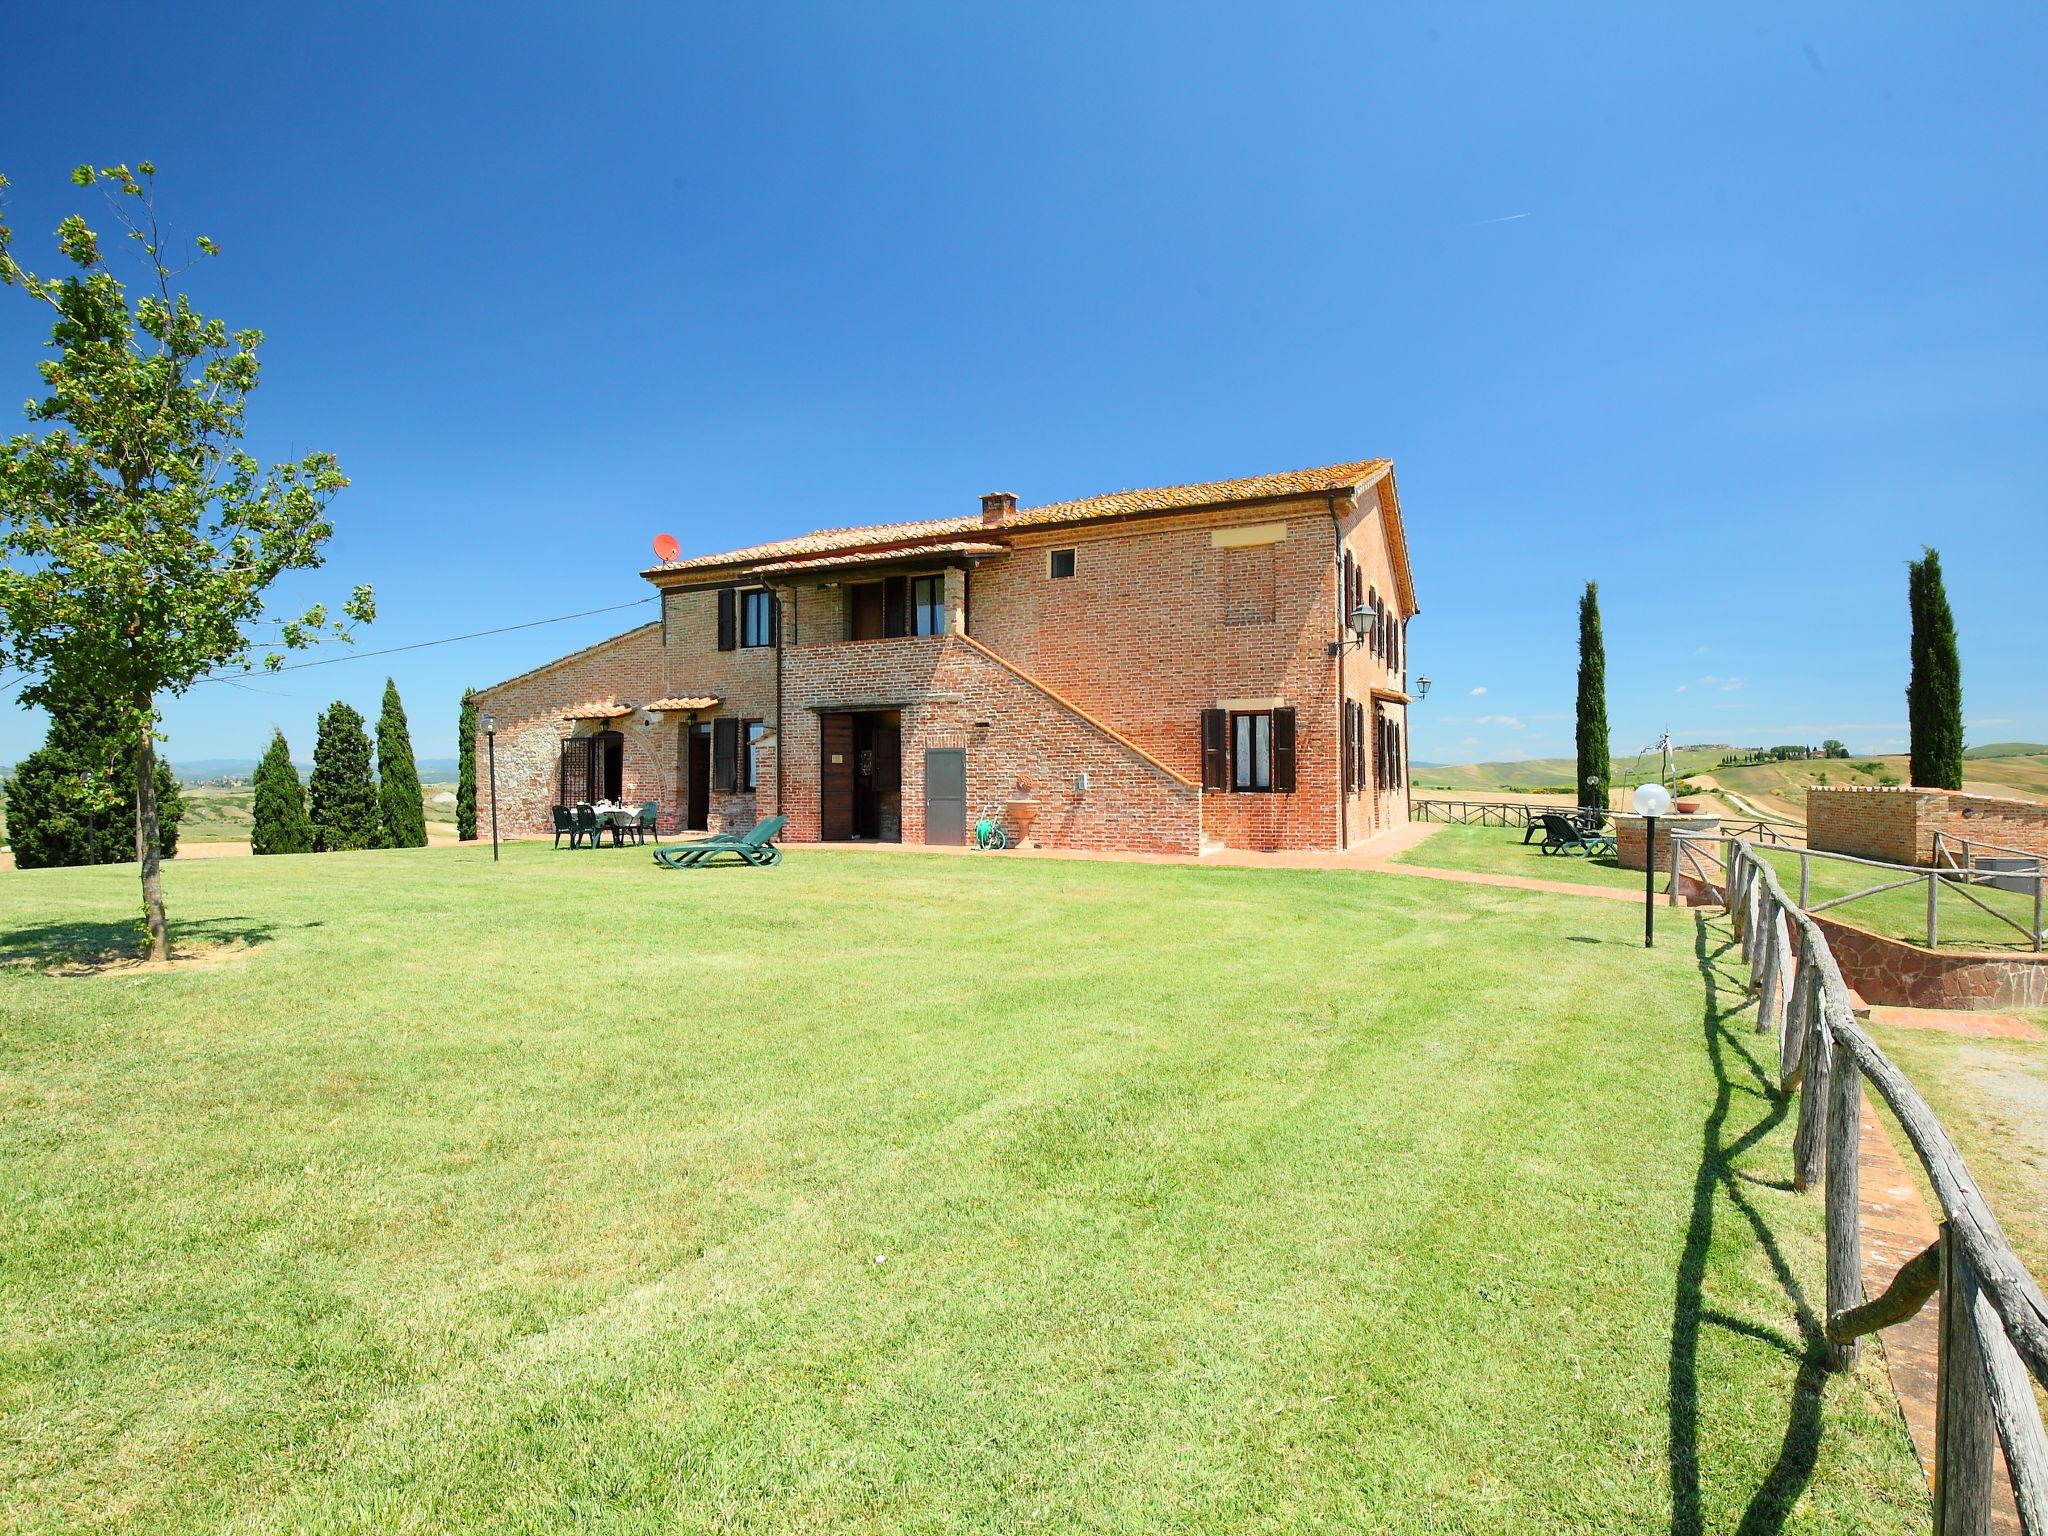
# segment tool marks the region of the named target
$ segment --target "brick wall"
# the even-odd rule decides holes
[[[1202,810],[1209,835],[1238,848],[1333,847],[1339,842],[1342,744],[1336,661],[1328,651],[1338,632],[1337,530],[1326,499],[1307,498],[1275,507],[1225,511],[1133,526],[1014,532],[1015,553],[977,565],[971,578],[970,633],[1192,781],[1201,775],[1200,713],[1241,700],[1278,700],[1296,710],[1297,789],[1293,795],[1210,794]],[[1384,600],[1395,603],[1378,503],[1346,514],[1344,537]],[[1405,789],[1393,782],[1343,797],[1351,841],[1406,819]],[[1355,648],[1344,654],[1345,694],[1370,703],[1371,688],[1398,692],[1401,680],[1369,649]],[[1051,579],[1048,555],[1056,548],[1075,549],[1074,576]],[[1383,705],[1405,727],[1405,709],[1389,699]],[[1234,602],[1230,594],[1248,586],[1253,598]]]
[[[661,695],[661,625],[656,621],[478,693],[477,712],[496,715],[496,781],[500,835],[511,837],[549,832],[552,806],[558,802],[561,742],[572,733],[589,734],[610,725],[623,737],[622,774],[627,799],[659,799],[665,808],[675,803],[673,731],[640,726],[637,715],[607,722],[569,722],[563,711],[598,698],[642,703]],[[480,830],[486,830],[489,807],[487,744],[479,730],[477,748]]]
[[[1999,797],[1897,786],[1815,786],[1807,791],[1807,834],[1810,847],[1903,864],[1933,863],[1936,831],[1955,841],[1995,844],[2048,856],[2048,805]]]
[[[924,842],[923,753],[934,748],[966,749],[968,822],[1012,797],[1020,777],[1029,776],[1041,810],[1032,834],[1043,847],[1191,853],[1200,851],[1202,794],[958,638],[934,637],[791,647],[785,657],[785,727],[776,747],[783,768],[783,802],[791,840],[815,840],[819,834],[822,712],[900,709],[902,740],[901,835],[907,844]],[[1090,782],[1085,792],[1077,787],[1083,772]]]
[[[637,714],[620,719],[628,797],[660,800],[664,829],[680,824],[686,732],[721,713],[776,725],[778,660],[782,668],[781,736],[762,749],[760,793],[714,797],[712,827],[743,825],[780,810],[794,840],[818,836],[819,709],[900,708],[905,788],[897,815],[904,841],[923,840],[922,752],[941,744],[968,749],[970,818],[1010,795],[1019,774],[1038,779],[1043,810],[1033,834],[1044,845],[1197,852],[1204,835],[1242,848],[1332,848],[1407,819],[1403,775],[1348,792],[1342,781],[1342,699],[1356,699],[1405,727],[1405,677],[1370,647],[1347,646],[1341,664],[1329,651],[1341,628],[1337,542],[1340,536],[1385,604],[1399,611],[1380,502],[1371,494],[1334,524],[1325,498],[1064,531],[1007,529],[1013,552],[945,573],[948,632],[965,629],[1029,678],[945,637],[845,641],[848,587],[873,575],[851,568],[780,587],[783,647],[718,651],[716,589],[665,591],[660,621],[485,691],[479,705],[499,714],[500,824],[507,833],[546,832],[558,791],[560,740],[573,730],[563,711],[591,699],[637,706],[659,696],[716,696],[721,703],[700,717]],[[1289,794],[1201,793],[1201,712],[1278,705],[1296,711],[1296,792]],[[1075,548],[1075,576],[1051,579],[1048,552]]]

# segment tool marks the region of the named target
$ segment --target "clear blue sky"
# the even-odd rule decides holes
[[[2047,739],[2048,227],[2038,160],[2048,136],[2048,11],[1891,6],[1619,7],[932,7],[146,7],[44,6],[0,58],[0,151],[22,255],[45,263],[74,162],[156,159],[166,217],[225,248],[193,281],[203,307],[270,335],[252,445],[269,458],[328,448],[350,473],[326,570],[290,587],[295,600],[374,582],[382,609],[365,650],[635,599],[655,532],[698,552],[818,526],[956,513],[998,487],[1027,502],[1383,455],[1398,463],[1422,607],[1410,645],[1436,690],[1412,715],[1418,760],[1568,752],[1578,587],[1601,581],[1616,737],[1753,742],[1841,737],[1868,752],[1904,743],[1905,560],[1937,543],[1961,626],[1971,740]],[[306,757],[317,712],[338,695],[373,711],[388,667],[403,690],[421,755],[452,753],[457,695],[631,623],[631,613],[195,692],[166,710],[172,760],[255,756],[275,721]],[[43,325],[28,303],[0,291],[0,400],[26,397]],[[0,762],[41,740],[36,716],[0,706]]]

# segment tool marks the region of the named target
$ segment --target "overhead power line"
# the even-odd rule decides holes
[[[660,594],[651,594],[627,602],[449,637],[368,651],[354,651],[262,670],[272,674],[307,669],[425,649],[513,632],[641,606],[658,600]],[[217,674],[198,681],[236,681],[239,675]]]

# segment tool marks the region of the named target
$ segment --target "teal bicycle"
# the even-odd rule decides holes
[[[993,810],[984,814],[975,825],[975,848],[985,851],[998,851],[1008,849],[1009,839],[1002,825],[999,813]]]

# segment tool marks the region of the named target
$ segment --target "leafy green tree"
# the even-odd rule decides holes
[[[372,771],[371,747],[362,716],[346,703],[337,701],[320,717],[310,784],[310,811],[315,851],[341,851],[382,847],[382,829],[378,794]]]
[[[1830,738],[1823,741],[1821,750],[1824,757],[1830,759],[1845,759],[1849,757],[1849,751],[1845,744],[1837,739]]]
[[[398,848],[427,846],[422,791],[405,713],[394,680],[387,678],[377,731],[377,764],[382,846]]]
[[[1582,803],[1605,810],[1611,784],[1610,737],[1606,702],[1604,643],[1595,582],[1588,582],[1579,604],[1579,659],[1576,722],[1577,773],[1575,786]]]
[[[135,757],[119,748],[108,727],[120,711],[62,688],[52,700],[51,722],[44,746],[21,761],[5,787],[9,833],[17,865],[23,869],[134,861],[137,806]],[[154,764],[160,858],[174,856],[185,805],[169,764],[159,760]]]
[[[247,398],[258,382],[261,333],[207,318],[171,288],[185,254],[167,249],[155,214],[152,164],[75,169],[77,187],[104,186],[112,216],[140,252],[144,283],[132,302],[82,215],[62,219],[55,240],[69,274],[41,277],[13,256],[11,231],[0,216],[0,281],[51,311],[51,341],[38,365],[45,393],[26,407],[32,427],[0,448],[0,657],[30,676],[22,701],[48,705],[59,682],[108,702],[112,743],[135,761],[137,849],[150,957],[169,957],[159,862],[162,838],[155,733],[160,696],[179,694],[217,670],[249,667],[257,627],[269,628],[267,666],[281,666],[283,652],[348,630],[317,605],[291,620],[266,619],[265,593],[280,574],[321,565],[328,499],[347,483],[333,457],[322,452],[266,469],[240,447]],[[359,586],[343,607],[347,619],[365,623],[374,615],[370,590]],[[198,255],[217,255],[213,241],[200,237]]]
[[[1959,651],[1953,615],[1945,593],[1937,551],[1927,546],[1921,560],[1909,563],[1909,601],[1912,621],[1910,678],[1907,690],[1912,784],[1919,787],[1959,790],[1963,781],[1964,739]]]
[[[477,794],[475,764],[476,712],[473,690],[465,690],[461,702],[458,727],[458,780],[456,810],[457,838],[462,841],[475,840],[477,836]]]
[[[303,786],[281,730],[276,730],[270,745],[255,771],[251,847],[255,855],[308,853],[314,850],[314,836]]]

